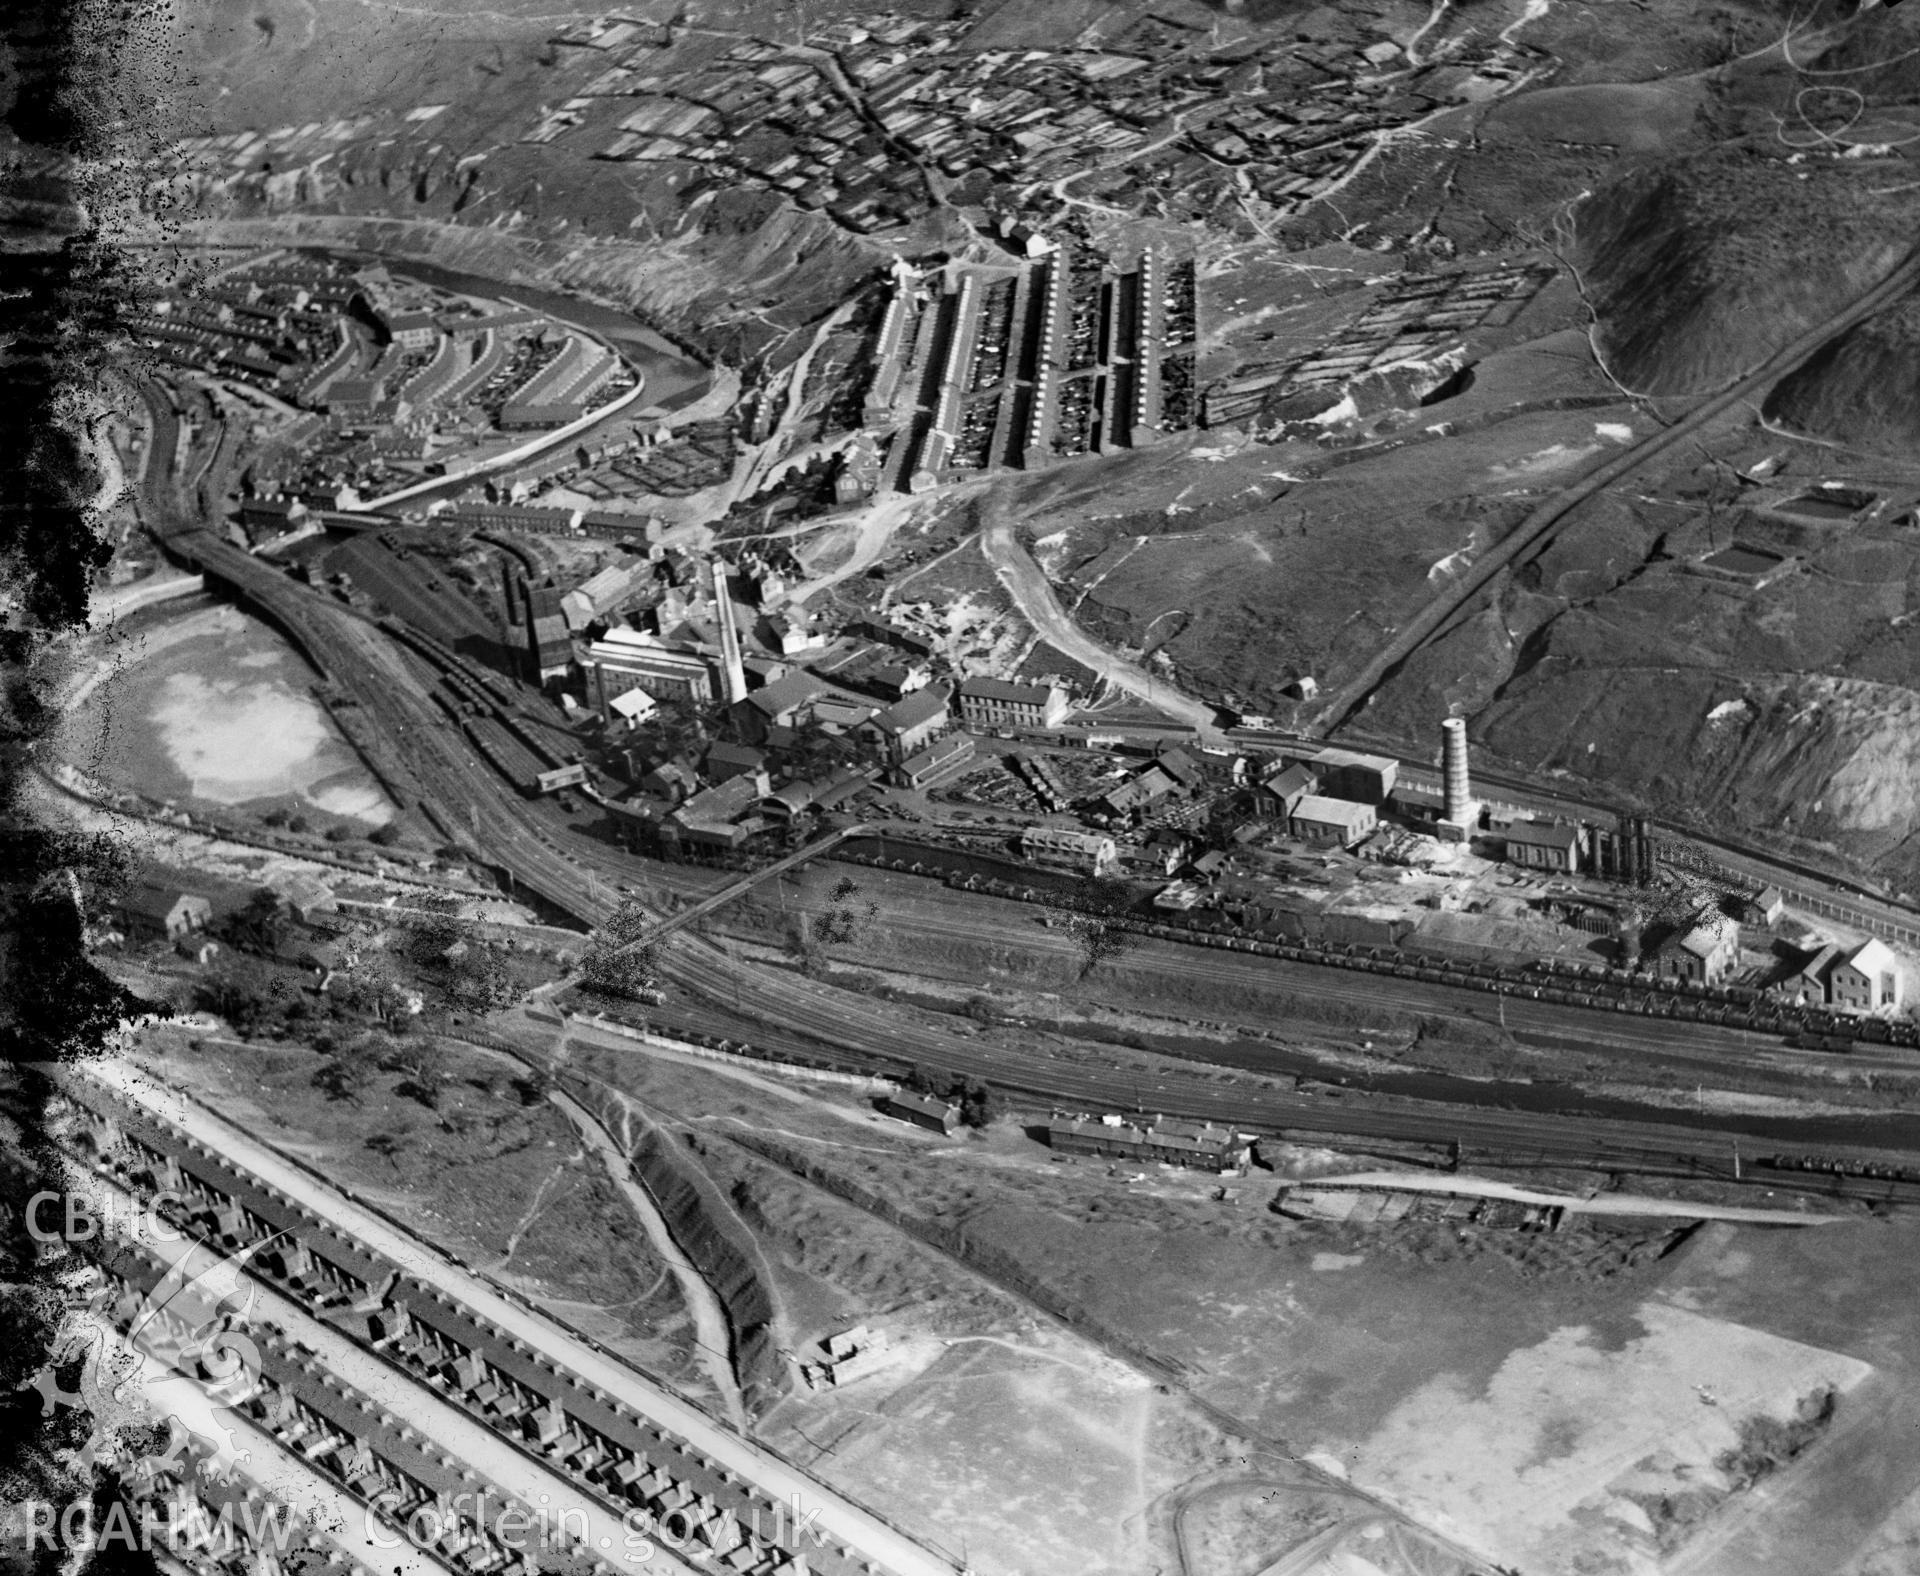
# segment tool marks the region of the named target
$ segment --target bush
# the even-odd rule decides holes
[[[390,847],[400,842],[401,834],[394,822],[388,822],[378,827],[370,834],[369,841],[378,846]]]

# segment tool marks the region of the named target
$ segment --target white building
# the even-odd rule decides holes
[[[696,706],[712,705],[715,692],[715,670],[708,658],[689,646],[668,643],[652,635],[629,629],[615,629],[586,648],[585,665],[593,677],[593,696],[604,717],[611,721],[611,698],[637,686],[658,700],[680,700]]]

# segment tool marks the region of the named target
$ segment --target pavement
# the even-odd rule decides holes
[[[709,1459],[750,1482],[776,1502],[820,1509],[815,1525],[833,1539],[900,1576],[955,1576],[956,1567],[779,1457],[746,1440],[547,1317],[450,1261],[436,1248],[401,1230],[213,1113],[164,1088],[124,1061],[90,1061],[82,1071],[177,1126],[213,1151],[384,1256],[587,1382],[683,1439]]]
[[[1758,1225],[1807,1226],[1839,1223],[1851,1218],[1777,1209],[1719,1205],[1610,1192],[1589,1197],[1543,1192],[1489,1179],[1455,1175],[1437,1177],[1430,1173],[1378,1171],[1320,1176],[1291,1185],[1303,1188],[1370,1188],[1478,1197],[1559,1208],[1569,1213],[1660,1217],[1687,1220],[1708,1219]]]

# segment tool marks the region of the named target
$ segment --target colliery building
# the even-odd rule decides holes
[[[700,708],[713,704],[716,690],[714,662],[694,650],[670,645],[644,632],[617,628],[586,648],[584,663],[593,676],[594,700],[610,721],[612,699],[636,687],[660,700],[681,701]]]
[[[1055,1118],[1047,1127],[1049,1146],[1064,1153],[1141,1162],[1159,1163],[1218,1172],[1243,1170],[1250,1158],[1250,1144],[1231,1130],[1211,1124],[1174,1121],[1163,1118],[1136,1124],[1117,1116]]]

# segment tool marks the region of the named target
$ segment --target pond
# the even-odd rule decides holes
[[[68,760],[113,785],[184,805],[280,809],[374,826],[391,820],[397,810],[310,690],[316,675],[271,628],[230,606],[183,604],[133,620],[111,638],[103,680],[75,709],[63,742]]]

